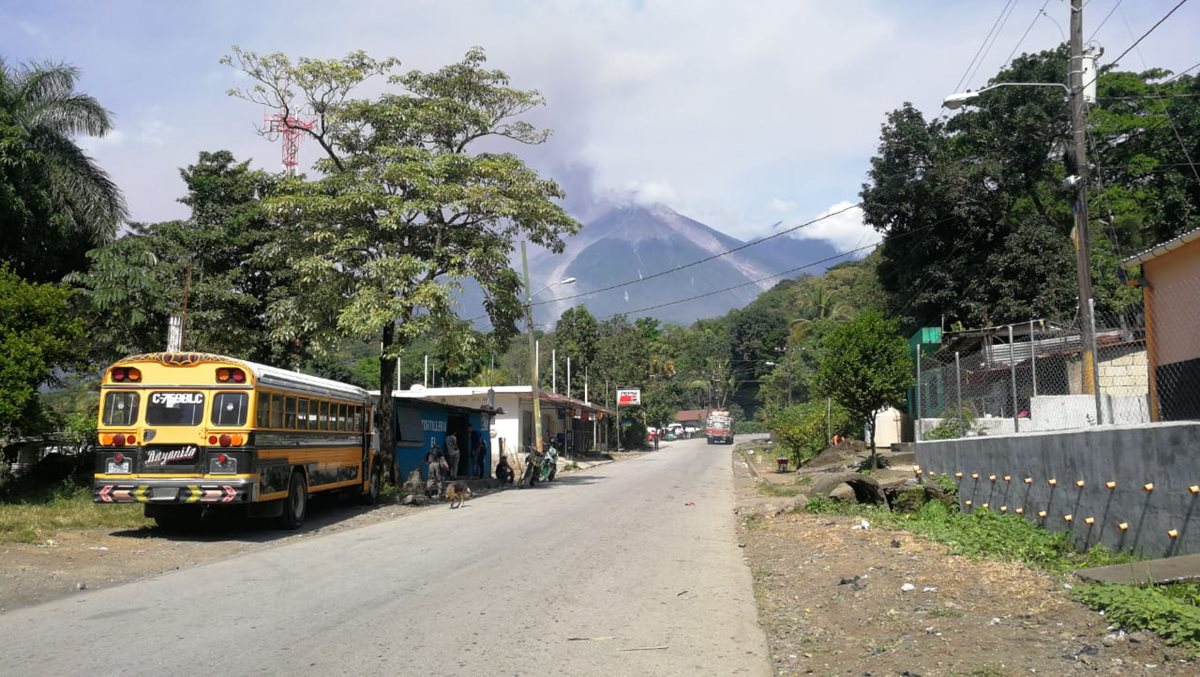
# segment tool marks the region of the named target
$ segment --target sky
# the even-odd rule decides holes
[[[257,135],[265,111],[225,93],[245,81],[217,61],[235,45],[258,52],[333,59],[354,50],[400,58],[403,69],[431,70],[458,60],[474,45],[486,49],[490,67],[506,70],[515,86],[540,90],[548,102],[528,119],[554,132],[542,146],[510,148],[567,189],[567,209],[585,221],[620,203],[661,203],[740,239],[753,239],[856,203],[885,114],[909,100],[929,117],[938,116],[942,98],[958,89],[978,89],[1014,54],[1052,48],[1065,39],[1069,10],[1066,0],[562,0],[478,0],[242,1],[0,0],[0,56],[11,65],[31,61],[66,62],[82,69],[79,89],[93,95],[116,115],[114,133],[81,142],[125,192],[134,221],[152,222],[187,217],[179,168],[194,162],[200,150],[226,149],[268,171],[280,168],[280,146]],[[1105,65],[1177,4],[1177,0],[1087,0],[1083,32],[1106,51],[1099,61]],[[1139,71],[1146,65],[1182,70],[1200,61],[1200,2],[1186,3],[1123,60],[1122,68]],[[874,235],[852,209],[803,231],[844,251],[872,241]],[[317,157],[311,145],[301,149],[302,170]]]

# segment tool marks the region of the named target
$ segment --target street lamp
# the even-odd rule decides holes
[[[1065,85],[1061,83],[1025,83],[1005,82],[988,86],[979,90],[956,93],[947,96],[943,101],[943,107],[953,110],[957,109],[971,102],[982,94],[1003,87],[1059,87],[1069,96],[1071,90]]]
[[[576,277],[568,277],[558,281],[550,283],[534,292],[529,292],[530,287],[525,240],[521,243],[524,286],[526,291],[524,308],[526,314],[533,412],[534,438],[534,447],[539,455],[543,452],[540,404],[538,362],[535,358],[535,349],[534,328],[532,316],[532,298],[537,294],[554,286],[572,284],[576,281]]]
[[[1037,87],[1060,87],[1069,95],[1076,176],[1068,177],[1067,184],[1076,190],[1074,210],[1076,237],[1076,259],[1081,341],[1082,345],[1082,391],[1094,395],[1098,423],[1103,423],[1100,390],[1096,386],[1097,365],[1094,344],[1093,292],[1090,271],[1090,240],[1088,232],[1088,205],[1087,190],[1088,168],[1086,157],[1084,99],[1094,99],[1093,87],[1096,80],[1094,59],[1083,54],[1082,21],[1083,0],[1071,0],[1070,37],[1069,87],[1060,83],[998,83],[976,91],[951,94],[944,99],[943,106],[950,109],[956,109],[972,101],[984,92],[1006,86]],[[1091,76],[1088,82],[1084,82],[1085,73]]]

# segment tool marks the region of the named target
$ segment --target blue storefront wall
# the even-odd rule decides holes
[[[419,470],[423,479],[427,479],[427,470],[424,460],[435,441],[444,453],[446,446],[445,439],[448,433],[448,423],[451,417],[463,416],[472,427],[481,434],[485,445],[489,448],[485,455],[485,465],[490,466],[490,442],[488,434],[488,417],[481,412],[458,408],[434,402],[417,402],[396,400],[393,419],[396,426],[396,459],[398,476],[403,482],[413,470]],[[467,444],[461,432],[458,436],[460,450],[465,456]],[[491,467],[485,467],[485,472],[490,475]]]

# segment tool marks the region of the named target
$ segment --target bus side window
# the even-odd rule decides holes
[[[285,398],[284,417],[284,427],[290,429],[296,429],[296,398],[289,396]]]
[[[302,430],[307,429],[308,427],[308,399],[299,399],[297,402],[297,427]]]
[[[355,406],[353,409],[353,430],[356,432],[362,432],[362,418],[361,407]]]
[[[271,394],[271,405],[270,428],[283,428],[283,396],[280,394]]]
[[[248,402],[248,396],[244,393],[216,393],[214,398],[210,421],[215,426],[243,426],[246,421],[246,410]]]
[[[328,403],[325,401],[321,401],[319,405],[318,425],[321,430],[328,430]]]
[[[262,392],[258,393],[256,409],[256,423],[257,427],[264,428],[268,427],[269,419],[269,394]]]
[[[338,411],[338,430],[343,431],[347,431],[347,405],[343,403],[344,404],[339,404]]]

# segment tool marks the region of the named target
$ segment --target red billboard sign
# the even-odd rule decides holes
[[[617,402],[618,406],[633,406],[640,405],[640,389],[633,388],[629,389],[617,389]]]

